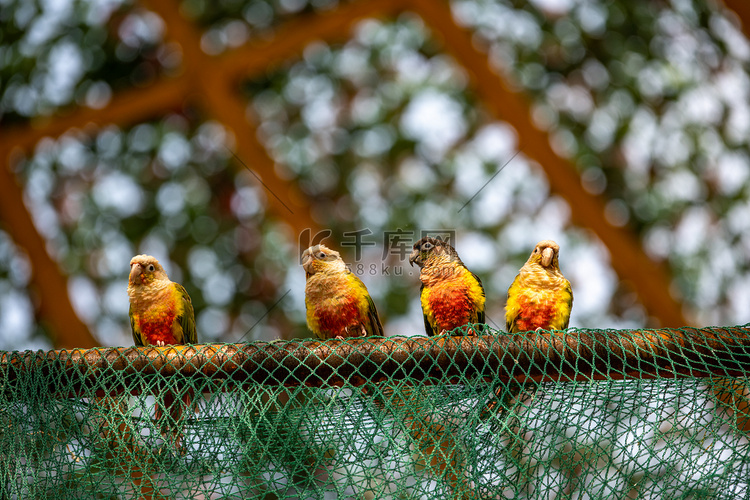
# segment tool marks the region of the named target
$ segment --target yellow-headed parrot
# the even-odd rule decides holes
[[[571,284],[562,274],[559,267],[559,247],[554,241],[545,240],[538,243],[508,290],[506,306],[506,328],[509,333],[532,331],[539,329],[550,330],[560,330],[568,327],[572,306],[573,298]]]
[[[539,330],[559,330],[568,328],[573,298],[571,284],[562,274],[559,267],[559,247],[553,240],[543,240],[536,245],[530,256],[509,288],[506,305],[506,328],[509,333],[520,333]],[[534,395],[536,386],[534,383],[521,384],[514,380],[495,388],[495,400],[488,405],[483,415],[491,414],[500,401],[503,408],[509,408],[522,400],[528,401]],[[525,396],[520,396],[523,391]]]

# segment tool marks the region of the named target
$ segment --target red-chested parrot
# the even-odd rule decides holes
[[[517,276],[509,288],[506,305],[506,328],[509,333],[532,331],[539,329],[548,330],[560,330],[568,327],[572,306],[573,298],[571,284],[562,274],[559,267],[559,247],[554,241],[544,240],[537,244],[526,263],[522,266]]]
[[[197,343],[194,312],[190,297],[183,286],[170,280],[157,259],[148,255],[137,255],[131,259],[128,289],[130,304],[129,313],[133,337],[136,346],[163,346],[177,344]],[[188,388],[182,392],[182,405],[172,389],[157,397],[155,415],[156,421],[165,424],[162,407],[167,409],[173,424],[181,419],[184,407],[190,407],[194,397],[194,389]]]
[[[130,318],[134,343],[138,346],[152,345],[159,346],[178,344],[196,343],[197,339],[193,306],[190,297],[182,285],[172,282],[156,258],[146,255],[139,255],[131,258],[128,291],[130,302]]]
[[[376,307],[363,282],[348,269],[339,253],[321,244],[306,249],[302,255],[302,265],[306,273],[305,299],[308,326],[315,335],[323,340],[332,338],[361,337],[376,335],[383,336],[383,328]]]
[[[421,284],[420,295],[426,332],[430,336],[442,334],[469,323],[485,324],[485,293],[480,279],[465,266],[452,246],[442,240],[430,237],[424,237],[414,244],[409,260],[411,265],[415,263],[421,268],[420,277]]]
[[[545,240],[538,243],[508,290],[506,306],[506,328],[509,333],[520,333],[539,330],[559,330],[568,328],[573,299],[571,284],[562,274],[559,267],[559,247],[554,241]],[[506,384],[502,384],[495,389],[495,401],[490,404],[484,414],[493,410],[499,400],[504,408],[509,408],[518,401],[531,399],[535,391],[535,383],[521,384],[512,380]],[[527,394],[522,399],[520,395],[522,391]]]

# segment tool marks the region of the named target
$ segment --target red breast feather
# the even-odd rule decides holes
[[[476,277],[461,264],[454,262],[443,262],[437,265],[425,265],[419,278],[423,281],[422,298],[423,311],[430,324],[438,335],[442,330],[449,331],[469,323],[484,322],[479,319],[480,312],[484,312],[484,292]]]

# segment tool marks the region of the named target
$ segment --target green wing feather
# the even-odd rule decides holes
[[[358,287],[360,288],[364,295],[367,302],[368,308],[367,317],[365,321],[364,326],[368,336],[374,336],[372,335],[382,336],[385,334],[375,305],[365,285],[357,276],[352,273],[350,273]]]
[[[567,314],[563,326],[559,329],[567,329],[569,325],[570,316],[572,309],[573,296],[572,291],[572,286],[568,280],[566,285],[565,290],[569,298],[567,301]]]
[[[135,346],[144,346],[145,344],[143,341],[140,330],[136,324],[134,316],[132,309],[132,304],[129,309],[129,314],[131,326],[132,335]]]
[[[197,334],[195,325],[194,310],[190,297],[186,290],[182,285],[175,283],[175,287],[181,296],[183,309],[183,313],[179,316],[176,319],[182,327],[183,339],[176,339],[184,344],[192,344],[197,343]]]
[[[476,319],[475,323],[486,324],[485,313],[485,308],[486,300],[476,312]],[[481,280],[477,275],[470,271],[469,271],[473,277],[477,282],[482,293],[482,297],[486,299],[486,295]]]
[[[433,327],[429,320],[428,316],[425,314],[423,314],[425,327],[426,332],[428,336],[433,336],[438,335],[437,329]]]
[[[516,276],[516,277],[509,288],[508,291],[506,303],[506,331],[510,333],[517,333],[515,330],[515,322],[517,318],[520,311],[517,307],[513,307],[513,309],[508,309],[511,296],[511,294],[515,294],[520,285],[517,283],[520,279],[520,274]]]
[[[368,294],[366,298],[368,303],[368,319],[369,325],[366,325],[365,328],[368,332],[368,336],[371,335],[384,336],[384,330],[374,303],[372,299]]]

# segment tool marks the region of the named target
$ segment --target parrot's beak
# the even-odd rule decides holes
[[[132,263],[129,276],[129,282],[134,284],[142,282],[140,277],[143,271],[141,264],[137,263]]]
[[[547,247],[542,251],[541,262],[544,267],[549,267],[551,264],[553,260],[554,256],[554,249],[550,247]]]
[[[412,267],[416,261],[418,267],[422,267],[422,261],[420,257],[420,253],[418,249],[414,249],[411,253],[409,258],[409,262]]]
[[[302,255],[302,266],[306,272],[306,276],[313,274],[312,265],[313,260],[311,254],[307,251],[305,251]]]

